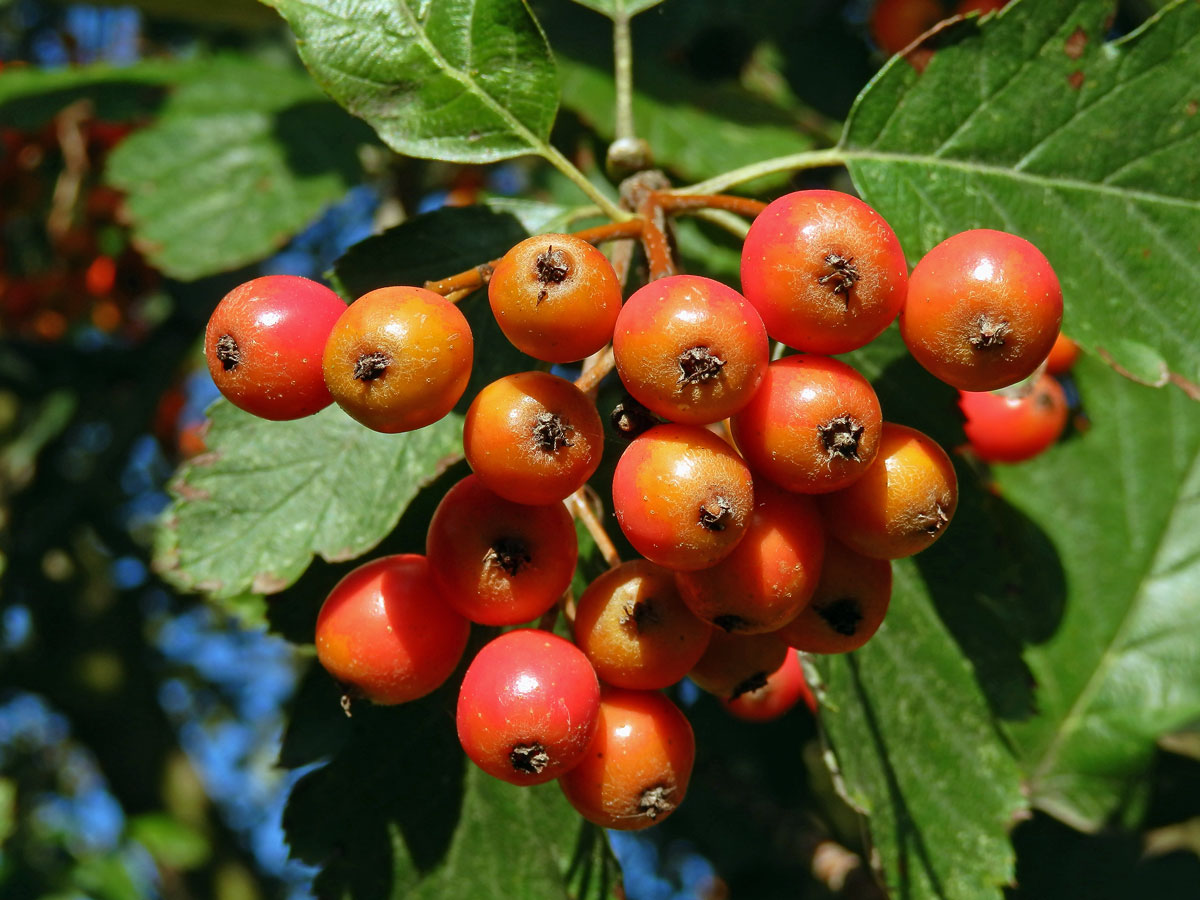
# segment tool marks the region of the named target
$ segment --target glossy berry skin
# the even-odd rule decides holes
[[[752,223],[743,246],[741,266],[742,290],[748,300],[757,308],[771,337],[800,351],[833,355],[859,348],[878,336],[898,316],[907,289],[907,265],[900,243],[886,221],[868,205],[847,193],[825,190],[792,192],[773,201]]]
[[[596,731],[600,704],[600,687],[593,668],[581,651],[569,642],[548,632],[532,629],[506,632],[485,645],[468,667],[460,689],[456,717],[459,740],[469,758],[489,774],[513,784],[529,785],[547,782],[567,772],[580,761]]]
[[[579,598],[573,628],[575,642],[590,660],[602,682],[618,687],[641,690],[654,690],[667,687],[681,680],[698,661],[707,647],[712,628],[692,613],[679,595],[672,572],[645,560],[631,560],[605,572],[593,581]]]
[[[955,234],[932,249],[911,272],[908,296],[900,317],[900,332],[913,357],[935,377],[961,390],[978,392],[1002,388],[1028,377],[1048,355],[1059,332],[1062,316],[1062,291],[1048,260],[1034,245],[1015,235],[983,228]]]
[[[622,289],[612,265],[601,251],[581,239],[566,234],[541,234],[517,243],[497,264],[489,282],[488,296],[495,319],[508,340],[524,353],[544,361],[563,363],[580,360],[602,349],[610,340],[621,307]]]
[[[1033,458],[1052,446],[1065,430],[1069,413],[1066,397],[1062,388],[1053,376],[1043,374],[1028,390],[978,393],[960,392],[959,405],[965,418],[964,430],[971,448],[980,459],[989,462],[1013,463]]]
[[[697,426],[668,424],[653,427],[631,442],[618,461],[612,480],[613,506],[620,527],[639,555],[675,571],[709,567],[730,553],[742,537],[752,514],[754,492],[750,471],[735,450],[714,433]]]
[[[872,37],[882,50],[890,55],[901,51],[945,17],[945,13],[938,0],[877,0],[871,14],[869,25]]]
[[[603,426],[593,402],[571,382],[548,373],[533,371],[506,376],[483,388],[471,403],[466,416],[463,439],[465,457],[480,480],[497,494],[519,503],[539,505],[560,502],[583,485],[600,464],[603,447]]]
[[[890,561],[863,556],[835,540],[829,540],[821,579],[810,603],[800,614],[777,633],[789,645],[802,651],[825,654],[843,653],[858,649],[876,633],[885,616],[890,602],[893,580]]]
[[[688,675],[703,690],[725,699],[735,699],[742,694],[760,687],[766,683],[768,676],[783,664],[788,648],[778,632],[751,634],[728,633],[716,628],[704,655]]]
[[[220,301],[206,325],[205,354],[210,374],[221,393],[236,406],[259,417],[274,420],[291,420],[314,414],[332,403],[321,369],[322,354],[331,329],[347,307],[334,292],[316,282],[298,276],[274,275],[253,279],[235,288]]]
[[[937,442],[915,429],[892,423],[884,423],[878,456],[875,463],[860,479],[843,490],[822,496],[820,502],[830,533],[859,553],[878,559],[895,559],[910,556],[925,549],[943,534],[957,507],[957,480],[951,460]]]
[[[759,314],[738,292],[716,281],[698,276],[679,275],[656,279],[633,293],[622,308],[613,337],[614,358],[620,378],[631,395],[651,411],[674,422],[701,425],[719,421],[742,409],[759,387],[768,363],[768,336]]]
[[[1077,360],[1080,353],[1080,348],[1074,341],[1060,332],[1056,338],[1052,348],[1046,360],[1046,372],[1052,375],[1063,375],[1070,371]]]
[[[774,631],[796,616],[807,603],[817,584],[825,548],[825,526],[813,497],[786,492],[761,479],[755,486],[755,507],[745,535],[731,553],[713,567],[697,571],[677,573],[676,579],[682,598],[697,616],[727,631],[750,633]]]
[[[335,324],[323,353],[324,378],[335,401],[353,418],[371,429],[386,433],[408,432],[436,422],[449,412],[464,393],[472,368],[473,340],[469,325],[459,309],[441,296],[423,288],[398,285],[369,292],[350,305]]]
[[[788,712],[802,700],[811,712],[816,712],[816,701],[806,682],[798,654],[794,652],[788,652],[781,667],[767,677],[766,685],[742,694],[734,700],[721,700],[722,705],[733,715],[745,721],[764,722],[778,719]]]
[[[558,780],[567,799],[583,817],[602,827],[623,830],[639,830],[661,822],[684,801],[694,763],[695,743],[692,727],[682,712],[662,693],[608,688],[603,693],[596,733],[581,762]]]
[[[434,691],[451,675],[462,657],[469,635],[469,622],[445,603],[432,578],[426,558],[414,553],[377,558],[351,571],[334,587],[322,606],[317,618],[315,639],[318,661],[347,691],[381,704],[397,704],[417,699]]]
[[[846,364],[827,357],[803,354],[771,362],[761,389],[742,411],[730,419],[733,439],[753,471],[759,473],[788,490],[801,493],[823,493],[844,487],[863,475],[876,455],[883,415],[875,391],[863,376]]]
[[[572,519],[562,502],[541,506],[522,505],[500,497],[483,485],[476,475],[468,476],[450,489],[436,508],[427,531],[426,550],[434,577],[447,603],[472,621],[487,625],[510,625],[528,622],[542,615],[554,605],[569,586],[577,560],[577,540]]]

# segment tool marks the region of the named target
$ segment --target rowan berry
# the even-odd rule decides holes
[[[802,700],[812,713],[816,711],[816,701],[806,682],[798,654],[793,651],[787,653],[783,664],[769,676],[763,686],[744,693],[732,700],[722,699],[721,704],[734,716],[747,721],[764,722],[780,718]]]
[[[682,598],[697,616],[726,630],[747,633],[775,631],[791,619],[806,605],[818,581],[825,544],[825,528],[814,498],[786,492],[761,479],[755,486],[754,509],[745,535],[732,552],[714,566],[698,571],[677,573],[676,579]]]
[[[334,292],[311,280],[297,276],[275,275],[253,279],[236,287],[219,302],[207,324],[205,335],[205,353],[209,371],[220,392],[234,405],[257,416],[273,420],[290,420],[312,415],[333,402],[324,380],[321,362],[326,341],[335,323],[348,308]]]
[[[697,276],[677,275],[652,281],[631,295],[620,312],[612,339],[616,370],[629,393],[651,411],[675,422],[700,425],[720,421],[742,408],[758,389],[768,363],[768,337],[759,314],[738,292],[716,281]]]
[[[690,679],[705,691],[726,699],[735,699],[742,694],[763,686],[769,676],[783,664],[789,648],[777,632],[746,634],[729,633],[718,629],[713,631],[708,647],[698,663],[689,674]]]
[[[1035,457],[1055,443],[1065,430],[1069,412],[1065,392],[1053,376],[1044,373],[1031,385],[999,392],[959,392],[959,405],[965,417],[964,430],[971,448],[980,459],[989,462],[1019,462]]]
[[[436,580],[447,602],[470,620],[484,625],[513,625],[531,621],[552,608],[570,584],[577,560],[577,540],[571,516],[561,502],[539,506],[521,505],[491,492],[475,475],[469,475],[450,489],[436,508],[427,532],[426,551]]]
[[[425,557],[413,553],[381,557],[358,567],[340,580],[323,603],[316,622],[315,642],[318,659],[324,668],[347,689],[380,704],[394,704],[415,700],[432,692],[449,677],[462,657],[469,635],[469,622],[445,603]]]
[[[392,286],[371,291],[347,307],[334,326],[324,350],[323,363],[325,381],[334,399],[350,416],[373,430],[388,433],[406,432],[429,425],[445,416],[459,400],[467,385],[472,367],[473,337],[463,313],[441,296],[418,286]]]
[[[599,466],[603,447],[603,426],[593,402],[571,382],[544,372],[532,371],[506,376],[481,389],[467,410],[463,439],[465,457],[480,480],[494,492],[514,502],[537,505],[559,502],[581,487]]]
[[[672,572],[645,560],[631,560],[607,571],[592,582],[579,598],[573,628],[575,642],[593,664],[601,681],[617,687],[644,690],[664,688],[681,680],[701,657],[709,641],[711,626],[696,617],[679,596]]]
[[[631,442],[617,462],[612,483],[614,513],[625,536],[642,556],[668,568],[679,570],[698,569],[713,565],[730,552],[742,537],[753,510],[753,485],[750,471],[737,453],[718,436],[698,426],[668,424],[654,427]]]
[[[946,16],[939,0],[877,0],[872,10],[869,25],[872,37],[882,50],[889,54],[900,52]]]
[[[1046,360],[1046,371],[1052,375],[1062,375],[1067,373],[1072,367],[1078,358],[1080,351],[1079,346],[1071,339],[1060,332],[1056,338],[1051,350]]]
[[[1048,355],[1061,328],[1063,292],[1048,260],[1034,245],[1015,235],[983,228],[958,233],[935,247],[918,262],[911,275],[908,294],[900,318],[900,332],[910,352],[933,376],[964,391],[988,391],[1011,385],[1029,376]]]
[[[643,829],[662,821],[682,803],[687,791],[695,756],[695,738],[688,719],[664,694],[608,688],[602,694],[597,731],[581,761],[558,780],[567,800],[584,818],[602,827],[623,830]]]
[[[538,359],[560,364],[580,360],[603,348],[610,341],[621,306],[622,289],[612,265],[600,251],[585,241],[567,234],[541,234],[519,242],[497,263],[489,282],[489,299],[495,319],[508,340],[523,352]]]
[[[829,654],[848,652],[860,647],[875,634],[884,618],[890,602],[893,578],[891,565],[888,560],[863,556],[836,540],[829,540],[820,581],[808,606],[794,619],[776,633],[790,646],[806,652]]]
[[[892,423],[884,423],[876,461],[856,482],[836,492],[822,495],[819,499],[828,528],[835,537],[863,555],[881,559],[895,559],[912,555],[926,548],[943,534],[957,506],[957,481],[953,466],[945,451],[932,439],[913,428]]]
[[[895,232],[875,210],[851,195],[829,189],[794,192],[774,200],[752,223],[743,246],[741,267],[742,293],[759,311],[770,337],[796,349],[819,354],[843,353],[861,347],[879,335],[895,319],[903,304],[907,286],[907,263]]]
[[[762,386],[750,403],[730,420],[733,439],[754,472],[762,474],[787,490],[803,493],[821,493],[839,489],[859,478],[875,458],[883,415],[875,392],[867,380],[847,364],[827,357],[803,354],[771,362]]]
[[[596,731],[600,704],[600,690],[596,674],[584,654],[573,644],[547,631],[523,629],[504,633],[483,646],[467,669],[460,690],[456,715],[458,738],[469,758],[488,774],[517,785],[539,784],[561,776],[580,761]]]

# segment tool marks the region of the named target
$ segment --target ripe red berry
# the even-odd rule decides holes
[[[621,308],[622,289],[614,269],[602,252],[583,240],[566,234],[541,234],[517,243],[498,263],[490,279],[488,292],[492,311],[503,333],[518,349],[538,359],[559,363],[581,360],[603,348],[612,337],[614,325]]]
[[[980,459],[990,462],[1018,462],[1033,458],[1054,444],[1066,428],[1069,412],[1066,397],[1062,388],[1052,376],[1044,374],[1031,385],[999,392],[960,392],[959,405],[965,417],[964,430],[971,448]]]
[[[755,487],[754,510],[745,535],[731,553],[713,567],[697,571],[677,573],[676,580],[682,597],[692,611],[702,619],[728,631],[747,633],[775,631],[795,616],[809,600],[817,583],[825,548],[825,528],[814,498],[783,491],[761,479]]]
[[[324,379],[335,401],[353,418],[376,431],[394,433],[415,430],[439,420],[452,409],[464,392],[472,369],[473,337],[463,313],[441,296],[421,287],[395,286],[370,291],[346,308],[331,332],[323,354]]]
[[[220,301],[209,320],[205,335],[205,354],[210,373],[219,390],[232,404],[257,416],[273,420],[289,420],[311,415],[333,402],[324,380],[321,363],[326,341],[335,323],[348,308],[334,292],[311,280],[297,276],[275,275],[256,278],[237,287]]]
[[[876,455],[882,421],[881,409],[875,391],[862,375],[846,364],[827,357],[803,354],[771,362],[761,389],[742,411],[730,419],[734,441],[754,472],[762,474],[787,490],[803,493],[820,493],[840,489],[862,476]]]
[[[789,648],[778,632],[747,634],[729,633],[718,629],[713,632],[707,650],[688,676],[702,689],[724,699],[735,699],[742,694],[757,689],[765,684],[769,675],[775,672],[783,663]]]
[[[896,317],[904,301],[907,284],[907,265],[900,243],[886,221],[869,206],[849,194],[826,190],[792,192],[772,202],[752,223],[743,246],[741,268],[742,290],[748,300],[757,308],[771,337],[795,349],[825,355],[858,349],[879,335]]]
[[[808,606],[776,634],[790,646],[806,652],[828,654],[848,652],[862,646],[875,634],[885,617],[891,598],[893,576],[890,562],[861,555],[835,540],[829,540],[820,581]]]
[[[627,300],[618,318],[613,338],[613,350],[618,374],[630,394],[651,411],[675,422],[700,425],[720,421],[741,409],[757,391],[768,363],[768,339],[759,314],[739,293],[720,283],[700,276],[682,275],[658,279],[639,289]]]
[[[577,562],[577,540],[571,516],[561,502],[540,506],[518,504],[492,493],[474,474],[463,479],[448,491],[433,514],[427,534],[426,549],[433,574],[447,602],[472,621],[487,625],[510,625],[531,622],[551,608],[568,588]]]
[[[842,490],[821,496],[819,499],[830,533],[864,556],[882,559],[896,559],[912,555],[928,547],[943,534],[957,507],[957,480],[951,460],[937,442],[915,429],[892,423],[884,423],[876,462],[860,479]]]
[[[611,689],[604,690],[596,733],[581,762],[558,780],[568,801],[585,818],[602,827],[623,830],[643,829],[662,821],[681,804],[686,794],[695,757],[695,740],[690,724],[682,712],[662,693]]]
[[[1060,332],[1056,338],[1053,346],[1046,360],[1046,371],[1052,375],[1062,375],[1067,373],[1075,363],[1080,353],[1080,348],[1074,341]]]
[[[644,690],[665,688],[681,680],[701,657],[709,641],[712,628],[696,617],[679,596],[672,572],[645,560],[631,560],[607,571],[590,584],[579,599],[573,627],[575,642],[593,664],[601,681],[617,687]]]
[[[965,15],[972,12],[977,12],[983,15],[1000,9],[1007,5],[1007,0],[960,0],[955,7],[955,13],[959,15]]]
[[[546,631],[522,629],[500,635],[482,648],[471,663],[462,681],[457,708],[457,732],[467,756],[487,773],[514,784],[528,785],[546,782],[562,775],[580,761],[595,731],[601,701],[597,676],[584,654],[571,643]]]
[[[348,690],[381,704],[396,704],[424,697],[442,684],[456,668],[465,648],[470,628],[468,621],[445,603],[431,576],[426,558],[415,553],[382,557],[355,568],[335,586],[320,609],[316,625],[315,644],[320,664]]]
[[[806,682],[798,654],[793,651],[787,653],[784,663],[768,677],[763,686],[744,693],[732,700],[722,699],[721,704],[734,716],[747,721],[764,722],[780,718],[802,700],[812,713],[816,711],[816,701]]]
[[[668,568],[679,570],[698,569],[713,565],[730,552],[742,537],[753,510],[753,486],[750,471],[737,453],[719,437],[702,427],[672,424],[655,426],[629,444],[616,465],[612,484],[614,512],[627,539],[642,556]]]
[[[882,50],[890,55],[901,51],[945,17],[945,12],[938,0],[877,0],[872,11],[869,24],[872,37]]]
[[[534,371],[512,374],[488,385],[478,393],[467,411],[463,438],[465,457],[480,481],[500,496],[522,504],[551,504],[565,499],[589,479],[600,463],[603,447],[603,426],[593,402],[571,382],[548,373]]]
[[[902,336],[914,358],[934,376],[964,391],[988,391],[1011,385],[1029,376],[1048,355],[1061,328],[1063,292],[1048,260],[1034,245],[1015,235],[984,228],[957,233],[932,249],[914,268],[899,323]]]

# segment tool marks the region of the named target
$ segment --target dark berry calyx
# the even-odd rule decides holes
[[[569,434],[575,430],[573,426],[566,423],[555,413],[544,412],[537,415],[532,432],[535,444],[540,450],[547,452],[554,452],[564,447],[570,447],[574,444],[569,440]]]
[[[509,758],[514,770],[530,774],[540,774],[550,762],[550,757],[543,747],[538,743],[534,742],[529,744],[518,745],[510,751]]]
[[[751,675],[736,685],[730,695],[728,699],[733,700],[746,693],[755,691],[767,685],[768,677],[768,673],[759,671]]]
[[[854,636],[863,617],[860,605],[855,598],[840,598],[822,606],[815,607],[815,610],[832,630],[841,635],[849,637]]]
[[[676,384],[698,384],[712,379],[718,376],[726,361],[722,359],[705,346],[697,346],[689,349],[680,354],[678,358],[679,376]]]
[[[234,338],[228,334],[223,334],[218,339],[215,346],[215,355],[222,365],[224,371],[230,371],[240,364],[242,358],[240,350]]]
[[[726,528],[732,518],[732,508],[727,499],[722,496],[717,496],[710,499],[700,506],[698,518],[698,523],[707,530],[713,532],[721,532]]]
[[[547,299],[548,295],[547,285],[560,284],[566,280],[570,273],[570,257],[562,250],[549,245],[546,250],[539,254],[535,259],[534,268],[537,281],[542,285],[537,297],[539,303]]]
[[[827,454],[827,460],[831,461],[836,457],[860,462],[859,449],[860,441],[865,429],[853,418],[847,415],[837,417],[822,425],[817,425],[817,431]]]
[[[984,315],[979,320],[977,333],[968,338],[968,342],[974,349],[983,350],[1004,346],[1006,336],[1010,333],[1011,327],[1007,320]]]
[[[842,296],[848,308],[850,291],[861,277],[857,269],[854,265],[854,257],[845,257],[835,252],[831,252],[825,256],[824,260],[830,271],[818,278],[818,283],[824,286],[829,286],[833,294]]]
[[[388,367],[393,361],[389,355],[381,351],[361,354],[355,362],[352,373],[353,377],[357,380],[367,382],[372,381],[384,375]]]
[[[675,804],[668,797],[674,792],[675,788],[661,785],[645,790],[639,800],[638,807],[639,813],[653,820],[657,818],[660,814],[665,815],[675,808]]]
[[[645,407],[637,401],[631,398],[627,398],[614,408],[610,416],[610,422],[614,430],[622,436],[631,440],[655,425],[659,424],[659,420]]]
[[[919,518],[920,530],[932,537],[937,537],[949,522],[949,517],[940,503],[936,504],[933,512],[923,513]]]
[[[632,625],[636,632],[640,633],[648,628],[661,623],[661,618],[657,606],[651,597],[643,600],[636,600],[624,606],[618,623],[622,625]]]
[[[713,623],[725,631],[730,633],[744,630],[753,624],[748,619],[732,614],[725,614],[717,616],[713,619]]]
[[[485,561],[504,570],[509,576],[516,576],[524,567],[532,562],[532,557],[525,542],[517,538],[503,537],[495,541],[485,554]]]

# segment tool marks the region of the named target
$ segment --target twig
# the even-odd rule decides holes
[[[620,564],[620,558],[615,546],[592,507],[587,496],[588,488],[584,486],[567,498],[566,503],[573,516],[583,523],[595,542],[606,564],[611,568]]]

